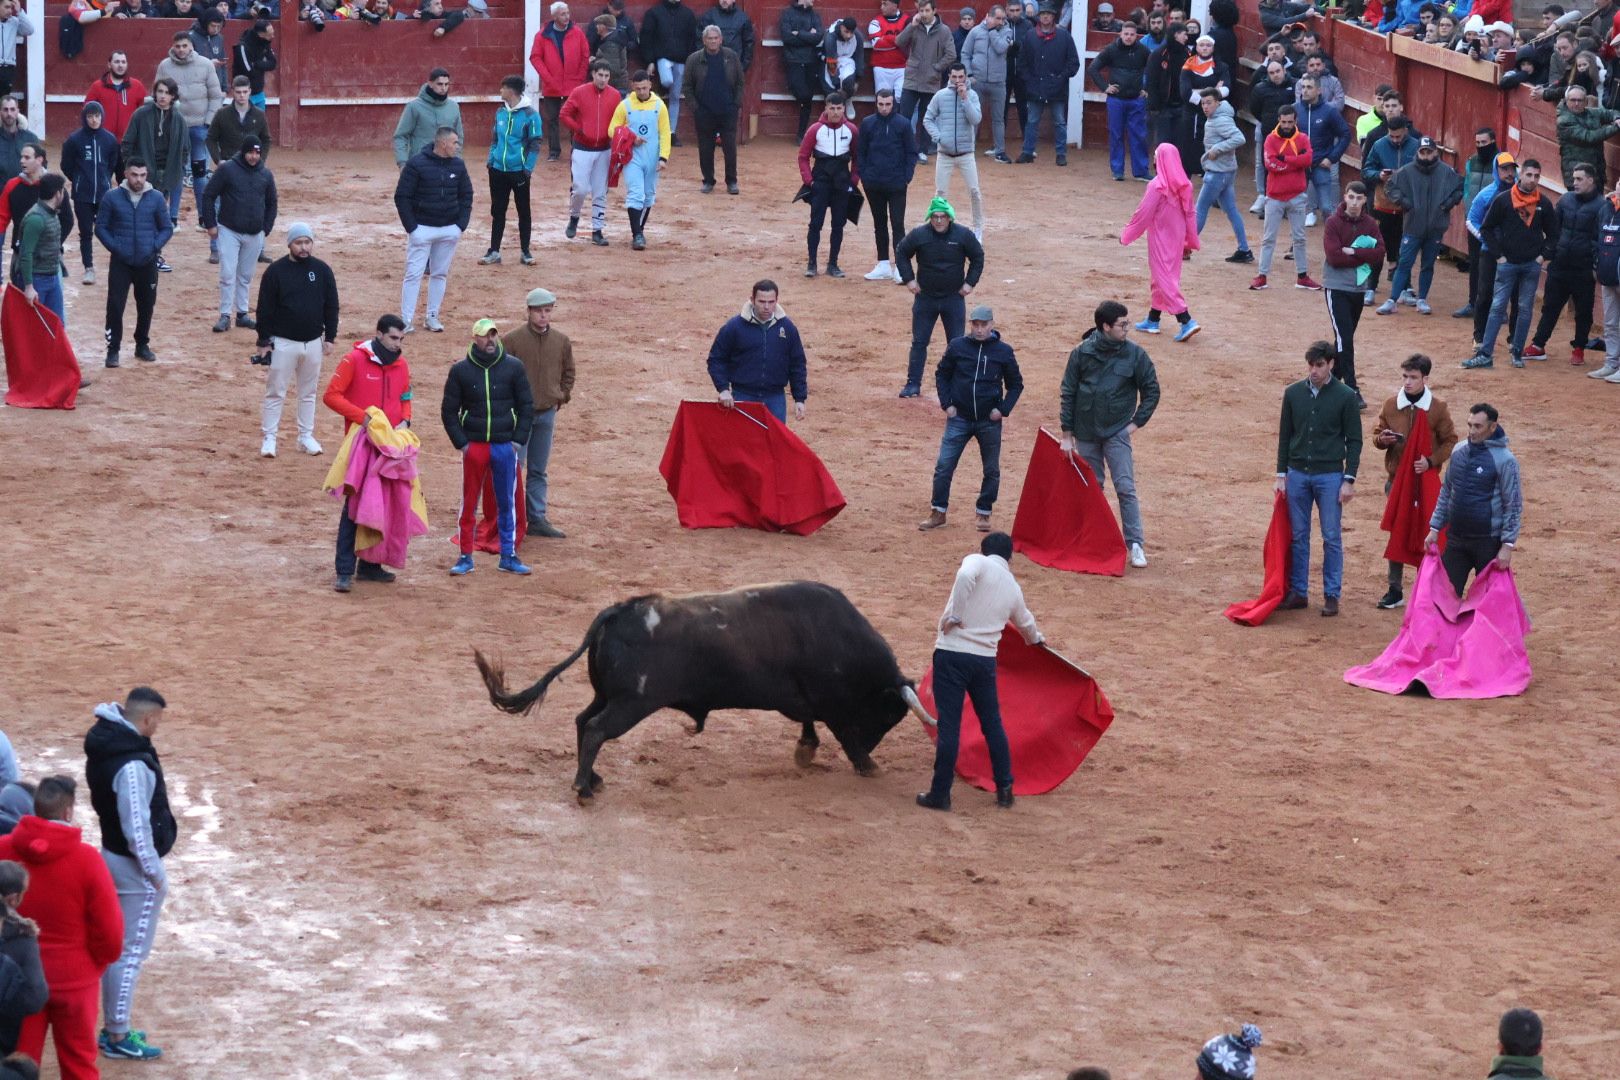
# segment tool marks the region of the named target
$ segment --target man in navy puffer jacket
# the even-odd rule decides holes
[[[99,203],[95,228],[96,238],[109,250],[109,271],[105,331],[107,344],[106,367],[118,367],[125,306],[132,286],[135,292],[137,316],[134,337],[138,359],[155,362],[149,338],[157,290],[159,253],[174,233],[164,196],[148,184],[148,164],[138,157],[125,160],[125,183],[111,190]]]
[[[856,146],[857,173],[860,177],[871,215],[878,260],[872,271],[865,275],[866,280],[899,280],[898,272],[890,261],[890,242],[897,247],[904,235],[907,188],[915,172],[918,152],[915,133],[907,119],[897,111],[893,89],[883,88],[876,93],[876,113],[862,120]]]
[[[459,239],[470,223],[473,189],[465,162],[456,154],[460,138],[452,127],[439,127],[433,145],[413,156],[402,167],[393,199],[408,240],[406,268],[402,288],[400,313],[407,323],[407,331],[411,333],[424,270],[429,278],[425,325],[429,331],[443,332],[438,316],[447,286],[448,273]]]

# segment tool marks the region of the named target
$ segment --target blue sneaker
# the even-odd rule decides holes
[[[1160,327],[1157,321],[1149,319],[1145,319],[1133,325],[1135,329],[1141,332],[1151,334],[1156,334],[1160,333]]]
[[[474,562],[471,554],[462,554],[449,571],[450,575],[461,576],[471,573],[474,569]]]
[[[1195,321],[1190,321],[1182,325],[1174,337],[1174,342],[1185,342],[1201,331],[1201,326]]]
[[[161,1057],[162,1050],[146,1043],[143,1032],[131,1031],[114,1041],[106,1031],[102,1031],[98,1041],[100,1051],[107,1057],[134,1060],[151,1060]]]
[[[521,575],[528,575],[532,573],[531,568],[525,564],[515,555],[503,555],[500,560],[498,567],[500,571]]]
[[[1493,367],[1493,358],[1482,354],[1476,353],[1475,355],[1461,362],[1461,368],[1470,370],[1488,369]]]

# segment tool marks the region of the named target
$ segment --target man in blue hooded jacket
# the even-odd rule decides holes
[[[990,517],[999,489],[1002,420],[1011,412],[1024,387],[1014,351],[995,329],[992,308],[981,303],[970,312],[969,333],[950,341],[934,373],[939,402],[947,419],[934,474],[930,515],[918,527],[925,532],[945,526],[951,485],[958,462],[969,441],[978,441],[984,474],[976,507],[976,528],[981,532],[991,531]]]
[[[1458,596],[1462,597],[1469,573],[1484,570],[1494,559],[1503,570],[1509,567],[1520,531],[1522,507],[1519,464],[1507,447],[1508,437],[1499,423],[1499,411],[1486,402],[1472,406],[1467,423],[1467,441],[1454,451],[1433,513],[1425,547],[1436,545],[1442,528],[1449,528],[1446,548],[1440,559]]]

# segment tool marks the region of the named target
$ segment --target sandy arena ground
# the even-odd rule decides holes
[[[1052,643],[1098,676],[1119,718],[1081,771],[1058,792],[997,813],[988,795],[959,787],[954,815],[918,811],[932,744],[910,720],[878,748],[879,778],[859,779],[828,743],[814,769],[793,767],[794,728],[775,715],[717,714],[702,737],[661,713],[603,752],[607,790],[588,811],[573,801],[573,715],[590,696],[581,664],[528,720],[491,709],[470,660],[474,646],[499,655],[525,684],[572,649],[599,607],[637,592],[708,590],[802,575],[844,588],[920,677],[956,563],[979,539],[964,520],[979,471],[971,450],[958,474],[953,527],[919,535],[942,422],[933,403],[898,400],[910,324],[905,290],[860,280],[873,261],[869,226],[849,231],[843,280],[802,280],[804,220],[791,147],[778,139],[743,149],[743,196],[699,195],[693,150],[678,150],[640,254],[613,194],[606,251],[563,239],[566,165],[539,168],[537,269],[519,267],[510,225],[504,267],[482,268],[488,201],[483,187],[452,275],[444,334],[409,338],[433,536],[418,540],[397,586],[330,591],[336,506],[318,488],[329,461],[294,453],[290,407],[278,460],[257,457],[261,371],[246,364],[250,333],[210,334],[218,288],[190,203],[161,285],[155,364],[100,369],[103,286],[69,285],[70,325],[94,380],[74,413],[0,412],[5,726],[29,775],[81,765],[92,705],[149,682],[172,702],[160,742],[183,821],[168,905],[134,1018],[167,1053],[155,1067],[108,1063],[108,1076],[1053,1077],[1090,1062],[1124,1077],[1187,1078],[1202,1040],[1250,1019],[1264,1026],[1263,1077],[1483,1076],[1501,1009],[1524,1002],[1547,1017],[1549,1067],[1561,1077],[1612,1076],[1620,1067],[1613,655],[1616,600],[1606,563],[1620,525],[1613,481],[1619,391],[1566,364],[1567,317],[1544,365],[1464,374],[1463,276],[1441,265],[1433,315],[1363,319],[1360,369],[1374,403],[1397,387],[1399,359],[1426,350],[1456,417],[1481,398],[1499,405],[1524,469],[1527,504],[1517,574],[1534,622],[1535,682],[1524,698],[1475,704],[1383,696],[1344,685],[1340,672],[1381,652],[1401,616],[1373,609],[1384,583],[1376,457],[1348,514],[1345,614],[1284,613],[1259,630],[1229,625],[1220,609],[1258,590],[1280,392],[1327,323],[1322,296],[1285,287],[1252,294],[1218,214],[1184,281],[1204,333],[1187,346],[1148,338],[1165,393],[1136,446],[1152,565],[1119,581],[1014,565]],[[839,479],[850,507],[815,537],[681,531],[655,468],[678,400],[710,395],[703,362],[713,334],[760,276],[775,277],[812,356],[810,413],[796,428]],[[1142,188],[1109,182],[1100,149],[1065,169],[984,165],[989,257],[980,291],[1018,352],[1029,385],[1008,426],[998,524],[1010,526],[1037,425],[1055,423],[1061,366],[1103,297],[1146,309],[1146,251],[1116,243]],[[557,427],[552,515],[569,539],[527,545],[535,576],[448,578],[459,463],[435,420],[444,373],[481,315],[515,326],[532,285],[551,287],[580,364],[577,390]],[[386,154],[277,154],[283,224],[310,220],[341,282],[345,348],[396,305],[404,251]],[[341,422],[322,408],[317,435],[334,451]],[[912,188],[915,222],[932,179],[925,167]]]

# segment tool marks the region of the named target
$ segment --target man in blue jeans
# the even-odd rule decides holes
[[[1013,348],[995,330],[992,308],[978,304],[971,313],[969,335],[950,340],[935,373],[938,400],[947,420],[934,473],[930,516],[918,526],[922,532],[945,526],[951,484],[956,466],[969,441],[978,440],[984,476],[976,506],[976,526],[980,532],[990,532],[990,517],[999,488],[1002,423],[1022,392],[1023,383]]]
[[[1386,197],[1402,212],[1403,228],[1396,269],[1392,276],[1390,297],[1376,310],[1378,315],[1386,316],[1395,313],[1398,302],[1408,293],[1415,264],[1420,268],[1414,306],[1421,315],[1432,313],[1427,298],[1433,280],[1436,257],[1450,223],[1451,210],[1462,200],[1464,179],[1440,158],[1439,146],[1426,135],[1419,140],[1416,160],[1396,170],[1385,185]]]
[[[737,401],[761,403],[783,424],[787,419],[784,385],[791,390],[795,404],[795,419],[804,419],[807,396],[807,361],[799,331],[778,306],[779,288],[770,278],[755,282],[749,302],[721,328],[713,343],[706,363],[721,406],[730,409]]]
[[[1219,90],[1209,87],[1200,93],[1200,107],[1206,119],[1204,128],[1203,179],[1196,204],[1196,227],[1200,237],[1210,209],[1218,202],[1228,217],[1236,237],[1237,249],[1225,261],[1233,263],[1250,263],[1255,260],[1248,244],[1245,225],[1238,209],[1234,190],[1238,164],[1237,153],[1244,144],[1245,138],[1236,123],[1232,106],[1221,98]]]
[[[1032,163],[1035,159],[1036,142],[1042,115],[1049,112],[1053,120],[1056,165],[1065,166],[1067,145],[1066,119],[1070,80],[1080,71],[1079,56],[1074,41],[1068,32],[1057,26],[1057,7],[1049,0],[1043,0],[1036,27],[1025,32],[1019,41],[1018,70],[1029,99],[1029,122],[1023,129],[1023,143],[1017,163]]]
[[[1520,164],[1517,182],[1504,187],[1495,197],[1485,215],[1481,228],[1482,247],[1501,260],[1497,265],[1491,309],[1477,354],[1462,362],[1463,369],[1492,368],[1496,339],[1507,317],[1510,299],[1517,295],[1519,316],[1513,327],[1510,346],[1513,367],[1524,368],[1523,354],[1532,319],[1534,299],[1544,260],[1553,258],[1559,233],[1555,208],[1549,198],[1538,190],[1542,165],[1535,159],[1527,159]]]
[[[902,398],[919,397],[927,350],[936,318],[943,323],[947,343],[962,336],[965,328],[965,298],[973,292],[983,271],[984,249],[971,230],[955,222],[953,207],[942,197],[935,197],[930,204],[927,222],[909,231],[895,248],[899,277],[913,295],[912,338],[906,381],[898,396]]]
[[[971,699],[989,750],[999,808],[1010,808],[1014,802],[1010,748],[1000,719],[996,677],[996,654],[1003,629],[1010,620],[1028,644],[1040,644],[1043,640],[1008,564],[1013,552],[1012,540],[1007,533],[995,532],[982,539],[980,553],[967,555],[958,570],[950,597],[940,619],[932,667],[933,688],[938,717],[936,753],[931,789],[916,796],[918,806],[948,812],[958,749],[963,700]]]
[[[1292,535],[1288,589],[1279,609],[1292,610],[1308,607],[1311,507],[1316,506],[1323,537],[1323,616],[1337,616],[1343,576],[1343,551],[1340,527],[1342,508],[1353,496],[1362,443],[1359,408],[1356,393],[1333,375],[1334,350],[1330,342],[1316,341],[1305,352],[1309,375],[1284,390],[1278,441],[1276,490],[1286,494]]]

